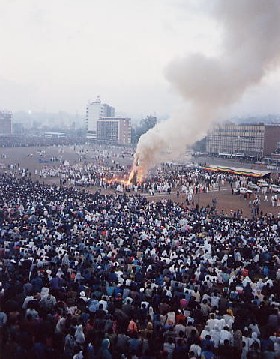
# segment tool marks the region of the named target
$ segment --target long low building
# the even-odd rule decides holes
[[[245,157],[250,157],[261,158],[265,156],[268,156],[275,151],[280,140],[280,124],[269,124],[269,125],[261,123],[257,124],[243,124],[226,123],[217,125],[208,133],[206,141],[206,153],[215,155],[226,154],[233,157],[241,154]]]
[[[63,132],[59,132],[49,131],[50,132],[45,132],[44,135],[46,138],[65,138],[66,136],[67,135]]]
[[[221,172],[244,176],[249,177],[262,178],[266,178],[270,176],[271,172],[259,170],[255,170],[246,168],[239,168],[229,167],[219,166],[209,165],[209,166],[202,167],[206,170],[214,172]]]

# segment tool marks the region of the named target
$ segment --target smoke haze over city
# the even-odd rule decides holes
[[[167,68],[166,75],[170,82],[190,107],[187,111],[183,110],[179,113],[175,114],[167,121],[159,124],[144,135],[140,139],[137,149],[137,157],[144,172],[159,162],[167,160],[169,156],[165,149],[172,148],[172,158],[185,151],[186,145],[191,145],[197,140],[201,139],[213,123],[222,114],[226,116],[225,110],[238,101],[249,88],[259,83],[268,72],[276,68],[279,62],[280,48],[280,5],[278,1],[250,0],[245,1],[239,0],[232,2],[221,1],[216,1],[211,13],[222,26],[222,46],[219,56],[212,57],[198,53],[174,60]]]

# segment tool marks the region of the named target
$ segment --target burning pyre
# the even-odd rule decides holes
[[[117,183],[120,184],[124,186],[135,186],[142,183],[144,178],[144,174],[142,169],[141,168],[137,154],[134,157],[133,165],[131,170],[127,179],[126,178],[114,177],[109,179],[107,178],[102,179],[107,183],[109,184],[113,183]]]

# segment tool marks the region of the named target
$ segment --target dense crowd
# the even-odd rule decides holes
[[[271,216],[259,216],[254,220],[212,216],[211,206],[204,208],[181,206],[167,199],[157,202],[149,201],[137,193],[104,195],[98,192],[91,194],[73,187],[44,185],[26,178],[17,178],[7,174],[0,177],[1,304],[0,315],[0,336],[2,357],[11,359],[86,358],[140,358],[144,359],[217,358],[280,358],[280,266],[279,245],[280,220]]]
[[[142,193],[149,196],[157,195],[174,194],[186,200],[186,204],[194,204],[200,193],[216,192],[222,190],[231,190],[233,194],[239,194],[239,188],[246,190],[252,178],[226,173],[211,172],[195,163],[188,165],[170,162],[161,164],[158,168],[154,169],[144,181],[138,181],[137,173],[128,183],[129,173],[133,156],[133,148],[122,146],[111,146],[105,147],[99,144],[76,145],[68,147],[60,146],[51,148],[43,147],[39,149],[34,147],[28,155],[34,158],[33,163],[29,161],[30,168],[23,168],[24,160],[19,163],[14,163],[6,158],[7,168],[6,173],[17,176],[31,178],[49,183],[56,183],[65,186],[73,186],[85,188],[100,188],[121,193]],[[268,181],[267,186],[256,186],[257,179],[253,179],[253,183],[256,187],[249,193],[240,195],[249,198],[248,204],[253,218],[261,212],[262,203],[264,203],[267,211],[267,207],[280,207],[280,186],[277,191],[272,191],[270,185],[279,185],[275,175]],[[2,156],[7,156],[4,150]]]

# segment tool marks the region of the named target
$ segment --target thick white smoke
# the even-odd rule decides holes
[[[176,115],[168,120],[160,123],[141,137],[136,150],[136,158],[142,175],[157,164],[168,159],[168,148],[172,147],[172,157],[183,153],[188,145],[192,144],[203,136],[222,111],[239,99],[249,87],[258,84],[267,72],[274,68],[278,63],[280,55],[280,0],[216,0],[213,15],[223,25],[223,47],[220,58],[207,57],[202,54],[195,54],[188,57],[175,60],[168,67],[166,73],[167,78],[183,97],[191,106],[191,111],[187,114]]]

